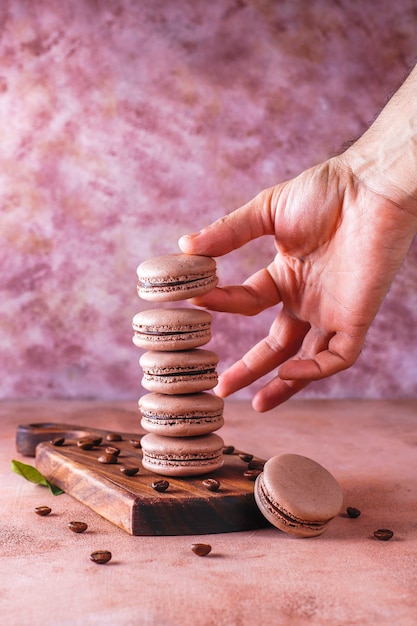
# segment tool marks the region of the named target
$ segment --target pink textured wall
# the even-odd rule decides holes
[[[283,0],[213,0],[209,2],[149,0],[38,0],[3,0],[0,5],[0,108],[1,130],[0,169],[0,397],[73,397],[136,398],[140,392],[139,352],[131,342],[131,319],[136,311],[150,306],[137,298],[135,269],[139,262],[155,255],[177,251],[177,239],[239,206],[265,187],[293,175],[339,151],[341,144],[364,130],[417,56],[417,0]],[[303,396],[356,397],[416,396],[417,388],[417,246],[413,248],[372,329],[364,352],[354,369],[308,388]],[[216,313],[211,348],[220,354],[223,369],[265,334],[272,316],[271,312],[250,319]],[[269,261],[273,253],[272,240],[262,239],[218,262],[221,283],[238,282]],[[251,390],[244,390],[239,397],[249,397]]]

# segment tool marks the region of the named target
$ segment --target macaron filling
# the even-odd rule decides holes
[[[203,453],[185,453],[180,456],[167,452],[158,454],[158,453],[147,451],[144,454],[148,461],[157,463],[164,462],[162,463],[185,464],[198,462],[198,464],[212,464],[212,462],[222,457],[222,450],[217,451]]]
[[[215,373],[216,369],[217,368],[213,367],[209,368],[197,370],[180,370],[172,372],[172,371],[158,373],[152,372],[146,372],[144,374],[159,377],[167,377],[200,376]]]
[[[179,422],[184,422],[196,424],[205,423],[210,424],[217,421],[222,418],[222,413],[202,415],[188,414],[174,416],[171,414],[165,414],[145,412],[142,409],[142,418],[152,422],[158,421],[160,424],[173,425]]]
[[[170,280],[162,281],[156,281],[152,282],[147,280],[142,279],[138,280],[138,286],[143,289],[152,288],[159,288],[174,287],[184,285],[188,285],[200,282],[209,279],[213,278],[212,272],[209,274],[203,275],[196,278],[186,278],[178,280],[168,281]]]
[[[192,329],[192,328],[184,330],[171,330],[167,331],[163,330],[139,329],[134,328],[136,334],[141,335],[169,336],[182,335],[187,335],[191,332],[206,332],[207,328],[197,329]]]
[[[145,430],[157,432],[161,432],[165,429],[170,429],[166,432],[174,437],[177,430],[179,435],[184,435],[184,429],[190,429],[190,432],[199,434],[218,430],[224,423],[222,414],[204,416],[196,415],[180,415],[182,416],[146,414],[142,412],[141,424]],[[168,432],[172,429],[173,432]]]

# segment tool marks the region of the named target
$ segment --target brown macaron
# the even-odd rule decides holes
[[[224,443],[222,438],[215,434],[211,434],[194,437],[166,437],[149,433],[141,438],[143,456],[142,461],[143,467],[151,472],[168,476],[190,476],[204,474],[215,471],[223,465],[223,449]]]
[[[149,301],[173,301],[184,300],[205,294],[217,286],[216,263],[213,258],[199,255],[175,254],[170,254],[146,260],[137,267],[137,275],[138,279],[137,286],[138,295],[142,298]]]
[[[171,395],[156,393],[147,394],[141,397],[138,404],[142,416],[141,425],[146,430],[163,436],[180,437],[197,436],[214,432],[223,426],[224,422],[223,413],[224,401],[220,398],[211,393],[202,392],[193,394]]]
[[[254,493],[256,502],[261,512],[269,522],[284,532],[300,537],[312,537],[323,534],[332,519],[339,514],[343,503],[343,491],[336,480],[325,468],[315,461],[306,457],[295,454],[285,454],[271,458],[267,461],[261,474],[256,479]]]
[[[218,355],[211,351],[197,348],[192,350],[163,352],[153,351],[147,351],[140,358],[139,363],[143,370],[142,387],[148,391],[165,394],[188,394],[206,391],[215,387],[219,378],[216,369],[219,359]]]
[[[211,340],[211,326],[212,316],[208,311],[194,308],[170,308],[168,309],[155,309],[145,310],[135,315],[132,324],[134,332],[133,342],[137,347],[145,350],[168,351],[187,350],[202,346]]]

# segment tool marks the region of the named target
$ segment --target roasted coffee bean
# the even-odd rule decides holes
[[[94,438],[82,438],[77,441],[77,446],[82,449],[85,450],[90,450],[96,446],[97,445]]]
[[[51,441],[51,444],[58,447],[63,445],[65,441],[65,438],[63,437],[59,437],[54,439]]]
[[[103,455],[99,456],[97,460],[101,463],[104,464],[117,464],[118,460],[117,458],[118,457],[113,454],[106,453]]]
[[[112,557],[112,553],[110,551],[104,550],[98,550],[91,553],[90,558],[92,561],[98,564],[104,564],[110,561]]]
[[[392,531],[388,529],[378,529],[373,533],[375,538],[382,541],[386,541],[390,540],[393,536],[394,535],[393,531]]]
[[[251,470],[248,469],[243,473],[244,477],[248,479],[248,480],[255,481],[258,476],[262,473],[262,470],[250,469]]]
[[[218,480],[211,478],[209,478],[203,481],[204,488],[205,487],[209,490],[215,492],[219,490],[220,486],[220,482]]]
[[[102,437],[100,436],[95,436],[97,437],[92,436],[91,438],[94,443],[95,446],[99,446],[100,445],[102,441]]]
[[[361,512],[360,510],[354,507],[347,507],[346,511],[349,518],[356,518],[360,516]]]
[[[253,459],[253,455],[246,453],[240,453],[239,456],[239,458],[243,461],[247,463],[251,462]]]
[[[121,467],[120,470],[124,475],[128,476],[132,476],[136,475],[139,471],[139,467],[135,467],[131,466],[133,467]]]
[[[77,533],[82,533],[86,531],[88,527],[88,526],[85,522],[73,521],[68,523],[68,527],[72,532]]]
[[[152,482],[152,488],[159,492],[163,492],[167,490],[169,486],[169,482],[168,481],[163,479],[159,479]]]
[[[248,464],[248,470],[259,470],[263,471],[265,463],[264,461],[256,460],[251,460]]]
[[[105,450],[106,455],[107,454],[111,454],[115,456],[119,456],[120,452],[121,452],[120,449],[115,446],[107,446]]]
[[[135,448],[141,448],[141,440],[139,439],[131,439],[130,441],[131,445]]]
[[[231,445],[227,446],[224,446],[223,449],[223,454],[228,455],[230,455],[234,453],[235,449],[235,447]]]
[[[211,551],[212,547],[208,544],[198,543],[192,545],[192,551],[198,556],[204,556],[208,555]]]
[[[109,441],[113,442],[122,441],[122,438],[120,434],[114,433],[110,433],[106,436],[106,440]]]
[[[47,506],[41,506],[35,508],[35,513],[40,516],[46,516],[50,514],[51,512],[51,508]]]

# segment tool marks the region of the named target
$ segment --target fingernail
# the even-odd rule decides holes
[[[187,234],[180,237],[178,241],[178,245],[180,249],[184,252],[189,252],[189,247],[191,243],[192,246],[192,241],[201,233],[199,232],[194,232],[196,233]]]
[[[193,239],[200,235],[201,231],[198,231],[196,232],[184,235],[180,238],[180,241],[184,239]]]

